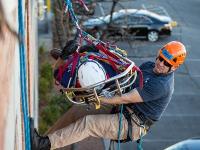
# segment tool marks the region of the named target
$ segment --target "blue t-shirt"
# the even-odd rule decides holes
[[[146,116],[154,120],[159,120],[162,114],[166,108],[171,99],[174,89],[174,74],[173,72],[166,75],[158,75],[153,72],[153,69],[155,65],[155,63],[151,62],[146,62],[141,65],[140,68],[143,74],[144,79],[143,82],[143,89],[140,89],[139,84],[139,78],[137,78],[135,84],[134,83],[134,88],[136,88],[142,98],[144,102],[140,103],[129,104],[129,106],[137,109],[138,110]]]

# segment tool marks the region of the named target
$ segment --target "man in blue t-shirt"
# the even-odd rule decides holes
[[[156,58],[155,62],[147,62],[143,63],[140,67],[144,77],[142,90],[139,87],[139,79],[137,79],[133,86],[133,90],[121,96],[116,96],[109,98],[102,98],[101,101],[102,103],[115,105],[116,104],[125,104],[123,115],[121,119],[119,117],[119,113],[111,114],[93,115],[89,115],[84,117],[80,119],[68,126],[44,137],[39,136],[36,131],[31,130],[32,140],[32,145],[33,149],[40,149],[44,148],[49,149],[54,149],[66,146],[75,143],[84,139],[90,136],[96,137],[100,137],[115,140],[119,139],[122,140],[136,140],[145,135],[148,131],[150,127],[154,123],[159,120],[170,101],[174,90],[174,71],[184,62],[186,55],[186,51],[185,46],[181,43],[177,41],[173,41],[168,43],[160,49]],[[119,125],[119,120],[121,120],[121,131],[120,137],[118,137]]]

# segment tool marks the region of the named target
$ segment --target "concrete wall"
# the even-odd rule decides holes
[[[18,37],[16,36],[18,31],[18,1],[14,0],[0,0],[0,150],[11,150],[15,149],[19,150],[24,149],[24,139],[23,116],[21,100],[20,75],[20,63],[19,52]],[[36,1],[32,0],[24,0],[23,2],[25,25],[25,41],[27,74],[27,91],[29,102],[30,109],[29,111],[31,116],[35,116],[36,120],[36,127],[37,125],[37,116],[38,94],[38,61],[37,38],[37,6]]]

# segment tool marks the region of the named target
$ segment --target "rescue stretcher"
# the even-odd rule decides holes
[[[75,104],[80,104],[85,105],[90,104],[94,104],[96,109],[99,109],[101,105],[100,102],[101,97],[105,97],[109,96],[110,97],[116,95],[121,95],[126,91],[131,88],[136,79],[136,78],[138,74],[138,71],[142,77],[142,74],[138,67],[135,64],[135,63],[126,57],[119,53],[120,49],[118,48],[117,47],[118,51],[109,50],[122,61],[127,64],[129,64],[127,68],[122,72],[121,72],[115,76],[103,81],[97,83],[90,86],[78,88],[73,87],[67,88],[63,88],[62,91],[65,95],[67,99],[71,102]],[[96,87],[100,86],[104,87],[100,90]]]

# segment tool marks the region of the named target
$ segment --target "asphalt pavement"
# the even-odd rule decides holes
[[[142,41],[136,40],[129,42],[122,41],[117,43],[118,46],[128,51],[128,56],[138,65],[147,60],[154,60],[157,52],[159,48],[160,48],[166,43],[173,40],[179,40],[185,44],[188,52],[187,57],[185,64],[180,67],[176,72],[175,77],[175,90],[171,102],[166,110],[163,115],[160,121],[153,126],[148,134],[144,137],[143,146],[144,150],[162,150],[167,147],[180,141],[193,137],[200,137],[200,127],[199,129],[200,121],[200,48],[199,50],[200,40],[199,36],[200,34],[200,21],[199,17],[200,11],[200,0],[175,0],[177,1],[171,0],[134,0],[136,1],[121,2],[124,8],[141,8],[142,4],[148,5],[160,6],[164,7],[173,19],[178,22],[178,26],[174,28],[173,32],[171,36],[166,38],[162,38],[157,42],[153,43],[143,40]],[[136,149],[136,143],[129,142],[131,143],[123,144],[121,146],[121,150]],[[109,12],[110,4],[106,3],[103,3],[104,9],[105,11]],[[123,7],[119,5],[117,6],[119,9]]]

